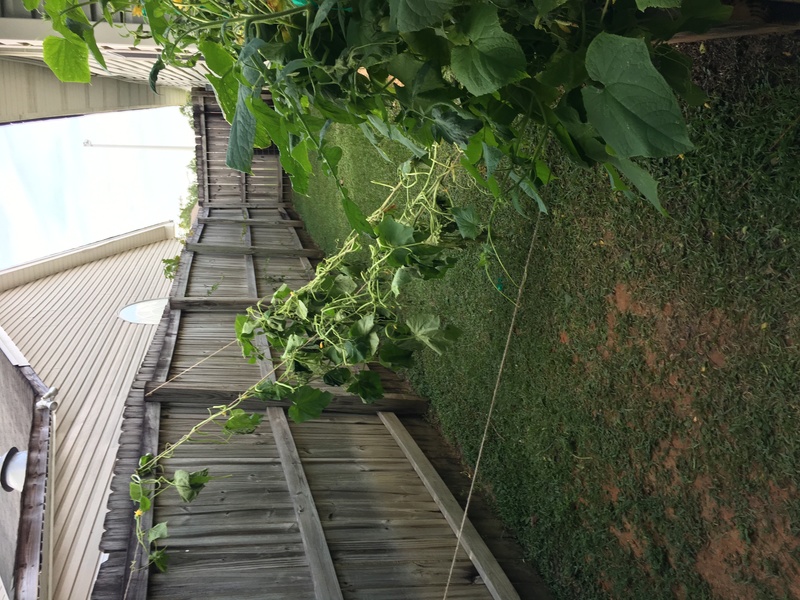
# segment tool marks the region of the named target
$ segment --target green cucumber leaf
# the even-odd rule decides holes
[[[451,67],[456,78],[471,94],[478,96],[489,94],[508,84],[527,77],[526,70],[527,60],[516,38],[504,31],[499,20],[496,7],[484,4],[477,4],[468,14],[463,23],[465,33],[471,42],[467,45],[455,46],[451,53]]]
[[[48,36],[43,41],[43,59],[60,81],[65,82],[88,83],[92,80],[88,62],[89,51],[84,41],[74,42],[62,37]]]
[[[652,64],[646,43],[640,39],[633,39],[601,32],[591,43],[587,51],[586,66],[590,78],[603,87],[587,86],[581,92],[589,121],[621,158],[638,156],[660,157],[678,154],[691,150],[693,146],[689,140],[686,125],[672,90]]]
[[[395,31],[404,32],[415,32],[441,23],[447,12],[459,4],[459,0],[389,0],[390,14],[390,25]]]
[[[364,403],[370,403],[383,398],[384,390],[378,373],[371,371],[361,371],[355,376],[355,380],[348,386],[347,391],[359,395]]]

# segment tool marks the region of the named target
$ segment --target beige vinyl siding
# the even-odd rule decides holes
[[[168,295],[170,282],[163,277],[161,260],[178,254],[181,245],[175,240],[167,240],[144,246],[42,278],[0,293],[0,322],[42,379],[59,388],[60,407],[56,426],[54,524],[52,539],[53,555],[53,599],[58,600],[82,600],[88,598],[100,560],[99,541],[102,533],[106,501],[115,458],[124,399],[156,328],[124,322],[116,316],[121,308],[133,302]]]
[[[185,104],[187,94],[185,90],[171,87],[161,87],[159,95],[151,91],[147,83],[126,81],[109,77],[94,77],[91,85],[60,82],[46,66],[18,60],[0,58],[0,123],[4,123],[132,109],[151,108]]]
[[[174,224],[170,222],[164,222],[66,251],[22,264],[0,271],[0,292],[28,283],[40,280],[47,276],[63,272],[69,269],[108,257],[113,256],[125,251],[165,240],[170,240],[174,238]]]

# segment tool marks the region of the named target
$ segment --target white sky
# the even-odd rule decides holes
[[[177,106],[154,109],[117,112],[0,126],[0,270],[48,255],[168,220],[177,221],[180,203],[195,176],[186,168],[194,154],[194,134],[187,118],[181,115]],[[96,147],[102,144],[149,146],[185,146],[184,150]],[[83,147],[88,138],[95,147]]]

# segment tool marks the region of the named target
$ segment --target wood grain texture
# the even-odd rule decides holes
[[[40,570],[42,569],[42,540],[45,523],[46,498],[50,457],[50,440],[52,420],[52,414],[49,408],[34,409],[28,453],[25,482],[22,492],[20,521],[17,540],[14,575],[15,585],[14,600],[35,600],[38,596]]]
[[[429,461],[395,414],[381,412],[379,416],[406,456],[443,513],[453,531],[458,534],[464,512]],[[469,556],[495,600],[519,600],[519,595],[474,527],[467,518],[464,524],[461,540],[461,545]]]
[[[304,472],[303,467],[283,410],[279,408],[271,407],[266,410],[282,462],[290,495],[294,504],[300,529],[312,575],[317,600],[342,600],[343,596],[317,510]]]
[[[225,245],[202,243],[187,243],[186,246],[187,251],[212,254],[248,254],[256,256],[292,257],[299,256],[318,258],[322,258],[324,255],[320,250],[313,249],[273,248],[269,247]]]

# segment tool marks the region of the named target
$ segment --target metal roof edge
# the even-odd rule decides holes
[[[136,248],[175,238],[175,224],[171,221],[167,221],[55,254],[0,271],[0,292],[8,290],[66,270],[125,252]]]

